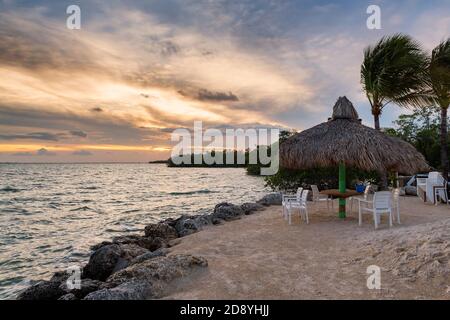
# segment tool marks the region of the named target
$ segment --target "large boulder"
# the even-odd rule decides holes
[[[88,278],[98,280],[105,281],[115,268],[122,254],[122,250],[118,244],[109,244],[101,247],[92,253],[90,257],[89,261],[83,269],[83,273],[82,274],[83,278]]]
[[[201,230],[204,226],[212,224],[211,217],[208,215],[204,215],[190,216],[184,215],[176,220],[176,224],[174,226],[177,232],[179,237],[183,237]]]
[[[212,215],[212,218],[225,220],[226,221],[233,220],[239,217],[240,216],[244,215],[244,210],[239,206],[230,203],[225,202],[221,203],[220,203],[215,206],[214,211]]]
[[[150,224],[146,226],[144,230],[145,234],[146,237],[153,238],[160,238],[166,241],[169,241],[178,237],[178,235],[174,227],[164,223],[159,223],[155,224]]]
[[[273,192],[275,193],[270,193],[264,196],[264,197],[257,201],[257,203],[267,206],[274,205],[281,205],[282,201],[282,197],[281,193],[277,192]]]
[[[176,255],[155,257],[154,259],[144,261],[140,263],[131,266],[112,275],[108,278],[107,282],[115,284],[115,285],[137,279],[144,280],[148,282],[159,280],[169,281],[184,274],[192,268],[198,266],[205,267],[207,266],[207,262],[206,258],[189,255],[181,254]]]
[[[208,266],[206,258],[187,255],[174,255],[172,256],[160,256],[131,265],[127,268],[111,275],[107,281],[108,287],[89,294],[84,298],[87,300],[113,300],[142,299],[157,298],[161,295],[168,283],[175,279],[183,276],[187,274],[195,268]]]
[[[241,209],[243,210],[245,215],[249,215],[255,212],[264,208],[264,206],[258,203],[249,202],[241,205]]]
[[[66,293],[64,290],[60,288],[61,284],[67,280],[70,274],[63,272],[56,272],[49,281],[40,281],[34,284],[23,291],[18,295],[17,300],[55,300]]]
[[[133,243],[124,243],[120,244],[115,243],[103,246],[96,250],[91,256],[87,265],[83,269],[83,278],[88,278],[96,280],[105,281],[111,274],[127,267],[130,261],[139,256],[149,252],[148,250]]]

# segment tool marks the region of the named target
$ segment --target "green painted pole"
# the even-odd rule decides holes
[[[346,192],[346,170],[345,165],[342,161],[339,165],[339,192],[344,193]],[[345,218],[346,216],[346,209],[345,211],[346,202],[345,198],[340,198],[339,201],[339,218]]]

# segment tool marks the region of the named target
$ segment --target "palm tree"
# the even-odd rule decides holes
[[[416,93],[423,87],[426,75],[427,58],[419,43],[415,41],[409,36],[400,34],[396,34],[389,37],[384,37],[374,46],[367,47],[364,52],[364,59],[361,68],[361,83],[371,106],[371,110],[374,117],[374,123],[375,129],[380,130],[379,118],[385,106],[392,102],[403,107],[408,107],[412,105],[419,105],[421,101]]]
[[[422,101],[422,105],[430,105],[430,104],[438,106],[441,112],[440,123],[441,164],[443,172],[443,177],[448,180],[449,163],[448,156],[448,149],[447,145],[448,135],[447,112],[450,102],[450,38],[440,43],[436,48],[434,48],[428,63],[427,72],[428,77],[425,89],[418,93]]]

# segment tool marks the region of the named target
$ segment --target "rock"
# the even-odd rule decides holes
[[[131,266],[114,274],[108,278],[107,282],[115,285],[115,286],[132,281],[139,281],[153,285],[152,286],[152,293],[155,298],[160,293],[166,284],[174,279],[185,275],[194,268],[199,267],[205,267],[208,265],[206,258],[188,255],[173,255],[171,256],[162,256],[153,258]]]
[[[212,216],[214,219],[221,219],[227,221],[235,219],[242,215],[244,215],[244,210],[239,206],[230,203],[224,202],[216,205],[213,213]]]
[[[70,289],[67,287],[67,283],[64,281],[60,286],[61,289],[68,294],[73,294],[77,299],[81,299],[91,292],[96,291],[100,289],[104,283],[100,281],[96,280],[88,279],[81,279],[80,287],[79,289],[73,288],[75,289]]]
[[[124,260],[130,261],[139,256],[150,252],[146,249],[138,245],[134,244],[121,244],[120,247],[122,251],[121,258],[126,259]]]
[[[151,241],[151,245],[148,246],[149,251],[153,251],[157,250],[161,248],[164,248],[168,246],[167,243],[171,240],[163,240],[162,238],[156,237],[158,238],[152,238]]]
[[[405,193],[406,195],[417,196],[417,187],[413,186],[406,186],[404,187]]]
[[[140,262],[133,265],[112,275],[107,281],[111,287],[102,289],[89,294],[83,299],[90,300],[140,300],[160,297],[160,296],[169,282],[186,274],[194,268],[207,266],[207,260],[203,258],[189,255],[174,255],[167,257],[161,256]]]
[[[150,251],[154,251],[162,247],[166,247],[167,245],[167,241],[163,240],[164,239],[158,237],[154,238],[150,237],[134,236],[120,236],[122,237],[117,237],[113,239],[114,244],[125,245],[136,245]]]
[[[82,277],[87,278],[104,281],[112,273],[115,268],[121,257],[122,253],[121,247],[117,244],[108,244],[110,245],[103,246],[98,249],[91,255],[88,263],[83,269]]]
[[[211,215],[207,214],[202,214],[204,215],[198,215],[194,217],[194,219],[196,223],[200,228],[204,226],[211,225],[212,223]]]
[[[175,226],[175,228],[177,232],[179,237],[183,237],[196,232],[200,230],[201,229],[203,224],[201,220],[200,220],[195,217],[186,216],[182,216],[178,221]]]
[[[175,219],[173,218],[168,218],[158,223],[163,224],[164,224],[168,225],[172,227],[175,227],[176,223],[183,217],[188,215],[183,215],[180,217]]]
[[[60,288],[61,283],[66,281],[70,274],[63,272],[56,272],[49,281],[40,281],[33,285],[29,287],[19,294],[17,298],[19,300],[55,300],[66,293],[65,291]]]
[[[213,225],[217,225],[222,223],[223,221],[222,219],[212,216],[211,217],[211,221]]]
[[[126,236],[121,236],[113,238],[113,243],[122,245],[123,244],[133,244],[149,250],[152,251],[159,249],[163,244],[162,238],[145,237],[138,235],[128,235]]]
[[[150,224],[145,227],[145,235],[146,237],[155,238],[160,238],[166,241],[168,241],[177,238],[178,236],[177,232],[174,227],[164,223],[160,223],[156,224]]]
[[[127,267],[130,261],[139,256],[149,252],[150,251],[134,243],[122,243],[120,244],[115,243],[103,246],[96,250],[91,256],[87,265],[83,269],[82,278],[89,278],[95,280],[105,281],[107,277],[114,273]],[[160,241],[154,248],[159,248],[164,244]],[[155,242],[156,238],[151,240]]]
[[[155,257],[164,256],[168,253],[168,250],[164,248],[162,248],[152,252],[148,252],[137,257],[130,261],[129,265],[131,266],[132,265],[143,262],[147,260],[155,258]],[[174,239],[176,240],[171,240],[174,241],[179,239]]]
[[[152,284],[139,281],[130,281],[121,284],[113,288],[107,288],[96,291],[89,294],[83,300],[144,300],[151,296],[152,296]]]
[[[176,229],[178,236],[181,237],[194,233],[202,229],[203,226],[210,225],[214,223],[213,217],[207,214],[201,215],[193,215],[195,216],[187,215],[183,215],[176,219],[170,218],[163,221],[162,223],[170,226]],[[217,220],[216,223],[217,225]]]
[[[96,244],[90,247],[91,250],[94,251],[98,250],[99,249],[104,246],[114,244],[110,241],[103,241],[103,242]]]
[[[258,203],[245,203],[241,205],[241,209],[243,210],[245,215],[248,215],[253,213],[257,211],[262,209],[263,207],[264,206]]]
[[[264,197],[257,201],[257,203],[267,206],[274,205],[281,205],[282,199],[281,193],[277,192],[273,192],[275,193],[270,193],[264,196]]]
[[[19,294],[17,298],[19,300],[55,300],[65,293],[59,287],[59,283],[48,281],[40,281],[35,284],[29,287]]]
[[[60,297],[58,300],[77,300],[77,298],[74,294],[70,293],[66,294]]]

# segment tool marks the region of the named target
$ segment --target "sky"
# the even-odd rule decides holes
[[[43,1],[0,0],[0,162],[137,162],[169,158],[172,146],[171,133],[178,128],[192,129],[195,121],[202,121],[204,128],[276,128],[302,130],[327,120],[338,97],[345,95],[353,102],[364,124],[374,126],[369,105],[360,85],[360,68],[364,48],[373,44],[383,36],[399,32],[411,35],[429,51],[450,34],[450,0],[349,1],[299,0],[215,0]],[[371,30],[366,27],[367,7],[374,4],[381,8],[381,30]],[[68,29],[66,7],[74,4],[81,8],[81,30]],[[391,126],[399,114],[408,112],[390,104],[381,115],[381,126]]]

